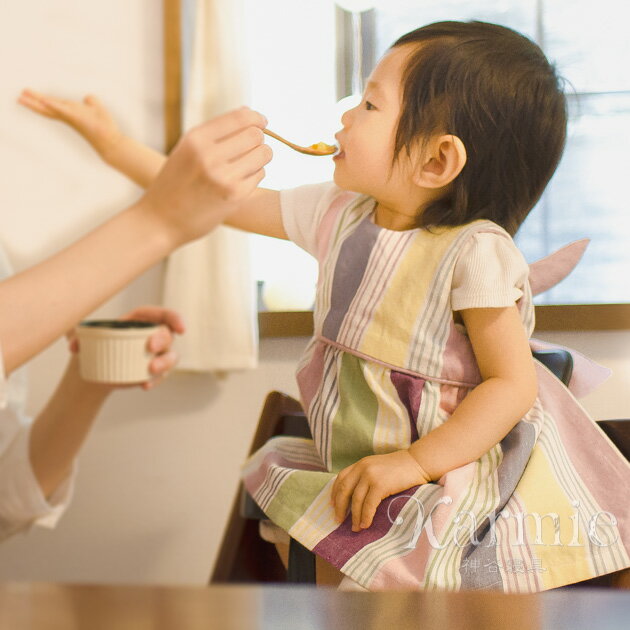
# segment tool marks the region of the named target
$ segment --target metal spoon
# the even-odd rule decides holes
[[[334,153],[339,149],[335,146],[321,142],[305,147],[295,144],[285,139],[268,129],[263,129],[263,133],[283,143],[293,149],[301,153],[309,155],[320,156],[330,155]]]

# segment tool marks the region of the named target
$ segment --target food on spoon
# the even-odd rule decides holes
[[[333,153],[338,150],[336,146],[327,144],[323,142],[318,142],[318,143],[311,145],[309,148],[315,151],[323,153]]]

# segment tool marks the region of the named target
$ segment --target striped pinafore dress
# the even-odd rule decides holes
[[[364,457],[405,448],[445,421],[480,378],[466,330],[454,322],[449,290],[458,253],[476,232],[490,232],[510,238],[499,226],[484,220],[457,227],[396,232],[379,227],[370,220],[374,201],[345,193],[333,200],[317,233],[320,271],[315,311],[315,333],[299,365],[297,377],[313,440],[287,437],[273,438],[244,464],[244,484],[265,513],[278,526],[367,589],[497,589],[509,592],[536,592],[630,567],[630,466],[579,404],[569,390],[538,362],[539,395],[533,407],[500,442],[478,460],[451,471],[438,480],[383,499],[370,528],[352,533],[350,516],[341,524],[335,521],[329,494],[337,472]],[[534,312],[529,285],[517,304],[528,335],[534,328]],[[531,267],[538,279],[545,276],[545,261]]]

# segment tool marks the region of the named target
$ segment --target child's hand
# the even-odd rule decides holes
[[[116,145],[122,136],[115,121],[107,110],[96,97],[88,95],[81,101],[74,101],[61,99],[39,93],[29,89],[24,89],[19,98],[18,102],[33,111],[43,116],[64,122],[73,128],[89,142],[100,156],[106,161]]]
[[[418,485],[430,482],[425,473],[406,448],[389,454],[368,456],[363,458],[354,464],[340,471],[332,487],[331,498],[337,520],[342,523],[350,506],[352,514],[352,531],[357,532],[370,526],[378,506],[384,498]]]
[[[119,319],[124,320],[136,320],[149,322],[162,325],[148,340],[148,350],[155,355],[149,366],[150,372],[154,375],[151,380],[141,384],[142,388],[146,390],[152,389],[164,379],[177,363],[178,359],[177,355],[172,349],[174,338],[174,333],[181,334],[186,330],[181,316],[176,311],[156,306],[144,306],[135,309]],[[78,341],[73,330],[67,335],[71,352],[76,353],[79,349]]]

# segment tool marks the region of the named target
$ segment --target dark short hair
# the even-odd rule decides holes
[[[506,27],[487,22],[440,22],[421,27],[399,38],[393,45],[419,44],[411,53],[403,74],[403,103],[395,140],[394,161],[403,149],[408,150],[421,139],[426,140],[435,132],[457,135],[467,150],[467,162],[461,173],[453,182],[448,196],[429,205],[419,218],[420,226],[461,225],[476,219],[490,219],[514,234],[538,200],[556,168],[562,154],[566,138],[567,108],[562,82],[540,48],[526,37]]]

